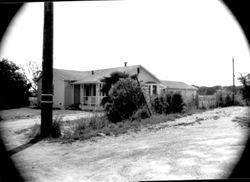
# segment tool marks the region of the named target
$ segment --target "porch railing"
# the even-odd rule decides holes
[[[102,100],[105,96],[83,96],[82,99],[82,103],[80,103],[84,106],[93,106],[97,107],[95,106],[100,106],[100,104]]]

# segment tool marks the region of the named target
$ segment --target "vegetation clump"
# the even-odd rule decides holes
[[[171,93],[165,93],[159,96],[156,96],[151,99],[151,106],[154,112],[160,114],[180,113],[183,112],[185,104],[183,100],[182,95],[178,93],[174,93],[170,92]]]
[[[53,121],[52,124],[51,133],[49,137],[54,138],[59,138],[61,136],[62,132],[62,118],[61,116],[57,116]],[[30,130],[28,134],[28,138],[32,140],[33,139],[42,138],[41,133],[41,126],[40,124],[37,124],[33,125],[30,129]]]
[[[14,63],[3,58],[0,62],[0,82],[2,86],[0,90],[0,109],[7,109],[25,106],[29,106],[29,98],[30,94],[29,90],[31,86],[31,84],[29,84],[25,78],[25,76],[20,72],[20,68]]]

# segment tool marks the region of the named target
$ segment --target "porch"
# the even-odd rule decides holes
[[[101,92],[102,84],[100,83],[82,83],[80,84],[74,84],[73,87],[73,100],[74,104],[79,104],[79,106],[81,109],[94,110],[102,110],[101,103],[102,100],[105,96],[103,92]]]

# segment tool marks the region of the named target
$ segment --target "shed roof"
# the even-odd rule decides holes
[[[171,81],[165,80],[161,80],[161,82],[165,87],[175,89],[185,89],[194,90],[198,90],[196,87],[189,85],[183,82],[177,81]]]

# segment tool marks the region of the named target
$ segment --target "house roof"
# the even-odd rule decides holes
[[[143,67],[140,65],[134,65],[132,66],[120,67],[104,69],[97,70],[93,70],[93,75],[91,71],[88,71],[86,75],[81,79],[80,80],[73,83],[73,84],[90,83],[94,83],[101,82],[99,81],[105,77],[109,76],[111,73],[116,72],[125,72],[129,74],[129,75],[133,75],[137,73],[137,68],[143,69],[147,72],[158,81],[160,82],[160,80],[153,75],[153,74],[148,71]]]
[[[60,78],[64,80],[80,80],[87,76],[89,74],[85,71],[78,71],[72,70],[56,69],[54,68],[53,70],[53,74],[58,76]]]
[[[133,66],[119,67],[111,68],[95,70],[85,71],[79,71],[71,70],[59,69],[53,68],[53,75],[57,76],[59,79],[71,81],[76,81],[72,83],[74,84],[89,83],[96,83],[100,82],[100,80],[114,72],[125,72],[129,74],[129,75],[133,75],[137,73],[137,69],[139,68],[142,69],[150,75],[155,81],[160,83],[160,80],[150,72],[142,66],[140,65],[131,65]],[[37,80],[38,81],[42,76],[42,72]]]
[[[175,81],[161,80],[161,82],[163,85],[164,86],[168,88],[177,89],[183,89],[194,90],[198,90],[196,87],[189,85],[183,82]]]

